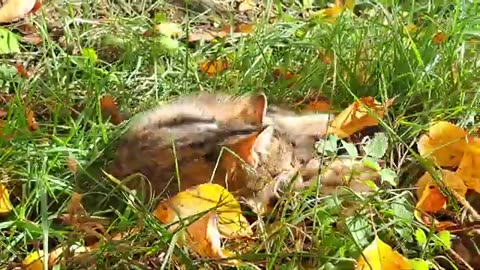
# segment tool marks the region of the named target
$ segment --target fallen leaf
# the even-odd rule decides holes
[[[15,21],[24,17],[28,14],[37,11],[41,4],[39,0],[10,0],[4,4],[0,9],[0,23],[7,23]]]
[[[446,42],[447,38],[447,36],[444,32],[440,31],[439,31],[433,36],[432,41],[433,43],[439,45],[437,44],[442,44]]]
[[[228,68],[230,63],[226,60],[215,60],[213,61],[206,61],[201,63],[200,66],[200,71],[210,77],[217,75]]]
[[[356,101],[344,110],[331,122],[328,133],[332,133],[336,135],[342,139],[347,137],[370,126],[378,126],[378,121],[376,117],[372,116],[364,106],[360,102]],[[376,113],[378,118],[382,119],[388,107],[393,103],[393,99],[389,101],[383,105],[375,101],[373,97],[363,97],[359,99],[365,106],[370,108],[374,113]]]
[[[344,10],[344,8],[343,7],[335,6],[333,7],[322,9],[314,13],[313,16],[319,18],[323,21],[331,23],[335,23],[337,18]]]
[[[30,76],[30,75],[23,66],[24,65],[19,64],[15,64],[15,66],[17,70],[18,74],[25,78],[29,78]]]
[[[421,136],[417,144],[419,153],[423,157],[431,156],[439,166],[456,167],[459,165],[467,146],[468,133],[463,129],[450,122],[443,121],[439,121],[430,126],[428,134],[425,134]]]
[[[395,270],[412,269],[411,265],[407,259],[399,253],[395,251],[388,245],[382,241],[377,236],[371,244],[365,248],[361,255],[357,261],[357,265],[356,270]]]
[[[38,250],[40,251],[35,251],[30,253],[23,259],[22,264],[27,270],[43,270],[43,258],[44,254],[43,250]]]
[[[8,189],[7,190],[6,186],[0,183],[0,216],[6,215],[10,213],[12,211],[13,207],[10,201]]]
[[[120,124],[123,120],[116,103],[112,97],[110,96],[103,96],[100,100],[100,107],[102,111],[106,114],[111,117],[111,122],[115,125],[116,125]]]
[[[288,87],[292,87],[300,78],[300,76],[293,73],[294,72],[289,71],[282,67],[277,67],[273,69],[273,75],[275,79],[280,80],[285,80],[290,81],[288,85]]]
[[[245,0],[239,5],[238,10],[241,12],[249,11],[254,9],[256,6],[256,5],[255,1],[251,0]]]
[[[329,99],[325,97],[319,97],[318,99],[311,102],[305,107],[306,110],[314,112],[330,112],[331,108],[331,104]]]
[[[419,200],[416,206],[417,209],[429,213],[436,213],[442,210],[446,209],[447,203],[447,199],[441,192],[437,186],[431,184],[426,186],[422,193],[422,197]]]
[[[252,236],[252,232],[246,219],[242,214],[240,205],[236,200],[231,193],[221,186],[217,184],[209,184],[200,185],[177,194],[173,197],[160,203],[154,211],[154,216],[165,224],[169,224],[177,222],[182,219],[210,211],[215,210],[219,218],[219,230],[223,237],[230,238]],[[172,226],[173,230],[178,226]]]
[[[196,221],[190,224],[187,228],[187,240],[191,248],[200,256],[215,259],[226,258],[231,256],[235,254],[221,248],[221,238],[218,227],[218,215],[214,212],[210,212]],[[239,261],[233,260],[229,263],[238,264]]]
[[[335,0],[335,6],[340,7],[345,7],[351,10],[353,10],[355,5],[356,0]]]
[[[445,169],[441,169],[441,181],[449,188],[453,190],[462,196],[465,196],[468,188],[464,183],[463,179],[455,172]],[[438,187],[429,172],[425,172],[425,174],[418,180],[416,185],[417,187],[417,198],[421,198],[424,192],[429,186],[433,186]]]
[[[466,186],[470,189],[472,189],[479,193],[480,193],[480,155],[476,155],[470,152],[465,152],[456,172],[458,176],[462,178]]]
[[[8,113],[7,111],[2,108],[0,108],[0,118],[2,118],[2,119],[6,117]]]
[[[70,172],[75,173],[76,173],[78,169],[78,165],[77,162],[74,157],[70,156],[67,159],[67,166]]]
[[[26,117],[27,125],[30,131],[34,131],[38,130],[39,127],[37,121],[36,121],[34,112],[29,108],[26,108]]]

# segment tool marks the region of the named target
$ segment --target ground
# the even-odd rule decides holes
[[[464,257],[460,252],[445,252],[436,233],[414,218],[415,192],[412,188],[424,171],[416,153],[416,141],[434,119],[451,121],[471,131],[476,131],[478,107],[477,4],[466,1],[397,1],[367,1],[357,4],[354,11],[325,17],[320,10],[327,7],[325,1],[267,1],[243,12],[238,11],[240,2],[228,1],[195,2],[187,8],[181,1],[126,1],[47,1],[37,13],[26,18],[35,30],[22,28],[23,21],[3,26],[20,35],[20,51],[5,54],[0,65],[2,135],[0,139],[1,181],[8,186],[14,212],[0,217],[0,267],[17,267],[26,255],[47,245],[52,249],[62,244],[89,240],[77,233],[81,229],[62,225],[61,215],[65,212],[72,193],[80,188],[85,191],[83,203],[91,215],[113,218],[113,223],[103,228],[112,234],[141,223],[145,229],[118,242],[109,242],[89,256],[90,262],[98,268],[155,269],[161,266],[172,267],[171,263],[185,267],[220,267],[220,263],[200,259],[170,244],[173,239],[147,210],[128,207],[113,208],[112,201],[126,202],[125,196],[96,174],[91,174],[86,184],[80,173],[98,165],[98,158],[110,151],[111,144],[120,133],[122,124],[112,123],[180,95],[197,91],[223,91],[231,93],[265,92],[271,103],[285,105],[297,109],[321,96],[329,100],[333,111],[338,112],[352,104],[357,98],[370,96],[382,103],[395,98],[381,126],[390,140],[384,159],[397,176],[396,187],[381,189],[368,196],[351,195],[344,197],[309,197],[291,205],[273,229],[267,226],[268,233],[259,235],[260,239],[243,242],[249,251],[240,257],[247,263],[242,268],[278,269],[282,268],[351,269],[363,250],[376,235],[406,257],[419,259],[432,264],[458,261],[453,254]],[[191,41],[206,29],[220,28],[233,24],[233,34],[215,30],[214,34],[228,36],[205,41]],[[167,31],[154,27],[167,22],[174,23],[190,36],[169,37]],[[105,99],[113,98],[120,111],[119,115],[105,107]],[[346,200],[357,206],[351,211],[346,211],[340,203]],[[217,67],[208,69],[204,64],[212,60]]]

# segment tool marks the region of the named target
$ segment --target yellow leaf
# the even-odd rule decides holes
[[[218,214],[219,220],[219,229],[223,237],[230,238],[246,236],[251,236],[253,233],[246,218],[242,215],[240,205],[233,196],[233,195],[220,185],[208,183],[191,188],[179,193],[170,199],[160,202],[154,211],[154,214],[162,223],[167,224],[179,221],[180,218],[184,219],[188,217],[214,210]]]
[[[4,185],[0,183],[0,215],[5,215],[9,213],[10,213],[13,208],[9,198],[9,193],[7,189]]]
[[[6,23],[15,21],[22,18],[27,14],[31,12],[38,4],[39,6],[40,1],[32,0],[10,0],[4,4],[0,9],[0,23]]]
[[[335,7],[327,8],[323,9],[315,13],[315,16],[317,16],[323,19],[324,21],[332,23],[335,23],[338,16],[343,12],[344,8],[343,7],[333,6]]]
[[[22,265],[28,270],[43,270],[43,257],[44,253],[43,250],[39,250],[41,251],[36,251],[31,253],[26,256],[22,262]]]
[[[466,152],[463,157],[456,172],[463,180],[468,188],[480,193],[480,155],[475,155],[470,152]]]
[[[461,196],[465,196],[468,189],[463,180],[458,174],[454,172],[449,170],[444,169],[440,172],[442,172],[442,182],[448,187],[456,192]],[[432,176],[427,172],[417,181],[417,197],[422,199],[423,193],[428,186],[437,186],[434,181]]]
[[[376,237],[372,243],[368,247],[364,249],[363,254],[357,261],[357,265],[356,270],[395,270],[412,269],[412,268],[407,259],[397,252],[395,251],[388,245]]]
[[[197,220],[191,224],[187,228],[187,240],[191,248],[199,255],[203,257],[213,258],[216,259],[230,257],[236,255],[231,252],[227,250],[223,250],[221,246],[221,237],[218,228],[218,215],[214,212],[209,212],[208,214]],[[238,261],[232,259],[231,263],[238,264]]]
[[[335,6],[339,7],[343,7],[343,6],[353,11],[355,4],[356,1],[354,0],[335,0]]]
[[[430,128],[428,134],[422,135],[417,144],[419,152],[422,157],[432,156],[438,166],[443,166],[456,167],[459,165],[467,146],[467,142],[466,140],[468,133],[463,129],[450,122],[440,121],[433,124]]]
[[[340,138],[344,138],[349,136],[370,126],[377,126],[378,122],[377,118],[369,113],[367,109],[362,105],[356,101],[344,110],[331,122],[328,133],[332,133],[336,135]],[[378,118],[382,119],[387,108],[393,101],[389,101],[386,105],[382,105],[375,101],[373,97],[364,97],[359,100],[366,106],[370,108],[374,113],[376,113]]]

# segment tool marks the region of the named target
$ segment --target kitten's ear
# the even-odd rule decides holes
[[[248,164],[254,167],[257,167],[259,160],[259,155],[261,155],[269,152],[273,138],[273,132],[274,130],[272,126],[270,126],[258,132],[238,138],[236,141],[227,146],[240,157],[244,161]],[[228,154],[224,162],[227,162],[228,167],[234,167],[234,163],[239,161],[235,161],[236,157],[230,154]]]
[[[261,94],[249,95],[247,98],[244,109],[242,110],[242,114],[245,118],[249,120],[250,123],[256,125],[260,125],[263,123],[266,113],[268,104],[266,95],[263,93],[259,93]]]

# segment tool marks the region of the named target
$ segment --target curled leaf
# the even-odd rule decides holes
[[[364,97],[360,99],[361,103],[356,101],[338,115],[331,123],[329,129],[329,133],[332,133],[336,135],[340,138],[345,138],[367,127],[379,125],[377,118],[368,111],[367,107],[382,120],[387,108],[394,102],[391,100],[384,105],[380,104],[372,97]]]
[[[211,183],[197,186],[181,192],[169,199],[161,202],[155,209],[154,214],[162,223],[167,224],[173,223],[189,217],[214,210],[218,214],[219,220],[219,229],[223,236],[228,238],[233,237],[249,236],[253,233],[250,228],[248,222],[241,212],[240,204],[236,200],[231,193],[221,186],[217,184],[209,184]]]
[[[181,220],[185,222],[187,218],[195,217],[198,215],[203,215],[198,219],[191,223],[187,227],[187,244],[200,255],[212,258],[225,258],[226,256],[220,244],[220,236],[230,238],[249,236],[253,234],[246,219],[241,213],[240,205],[230,193],[226,189],[219,185],[209,183],[200,185],[186,190],[165,201],[160,202],[154,211],[154,216],[163,223],[173,225],[169,228],[174,231],[179,225],[172,224]]]

